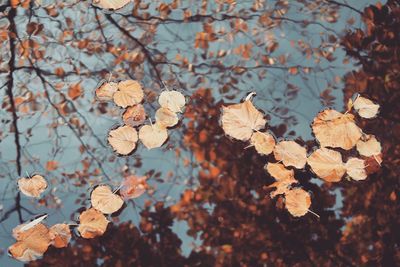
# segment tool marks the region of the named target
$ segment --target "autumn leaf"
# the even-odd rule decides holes
[[[147,182],[146,184],[147,177],[145,176],[140,177],[132,175],[131,175],[124,178],[121,184],[120,194],[125,200],[130,199],[136,198],[140,196],[145,193],[147,186]]]
[[[103,101],[109,101],[113,100],[113,97],[115,93],[118,89],[118,84],[113,82],[108,82],[100,85],[95,91],[96,96],[98,100]]]
[[[273,150],[275,146],[275,139],[270,133],[264,132],[255,132],[251,137],[250,141],[251,145],[253,145],[258,153],[262,155],[269,155]]]
[[[353,158],[349,158],[345,165],[346,171],[347,173],[352,179],[357,181],[364,180],[367,178],[367,173],[366,173],[364,160],[357,158],[351,157]]]
[[[92,3],[95,6],[105,9],[117,10],[122,8],[129,4],[133,0],[93,0]]]
[[[278,195],[283,194],[288,191],[290,186],[293,184],[298,182],[294,177],[294,171],[292,170],[286,169],[284,165],[280,163],[268,163],[265,167],[269,174],[276,179],[276,182],[275,182],[267,187],[270,188],[277,188],[270,194],[271,198],[273,198]]]
[[[145,148],[151,149],[160,147],[164,144],[168,137],[168,131],[162,126],[156,123],[156,124],[142,126],[139,131],[139,138],[142,143],[147,147]]]
[[[58,165],[59,165],[58,161],[57,161],[51,160],[53,161],[47,161],[46,166],[46,170],[49,171],[53,171],[57,169],[58,169]]]
[[[351,114],[343,114],[335,110],[328,109],[319,113],[312,123],[312,128],[316,138],[322,147],[326,147],[341,148],[348,150],[354,147],[362,135],[361,129],[355,124],[354,120],[354,116]]]
[[[143,105],[139,104],[138,104],[131,107],[128,107],[125,112],[124,112],[122,117],[125,124],[130,126],[132,127],[136,127],[142,125],[146,119],[146,113],[144,108]]]
[[[297,168],[300,169],[304,168],[305,165],[307,160],[307,153],[306,149],[294,141],[281,141],[275,146],[274,151],[274,155],[276,160],[281,161],[286,166],[292,166]]]
[[[181,93],[177,91],[163,91],[160,95],[158,99],[158,101],[161,107],[166,108],[176,113],[178,112],[182,112],[182,110],[185,105],[186,99],[185,101],[185,96]]]
[[[380,106],[377,104],[375,104],[370,100],[361,96],[358,96],[354,102],[353,105],[354,108],[362,118],[366,118],[368,119],[373,118],[378,114],[379,108]]]
[[[109,132],[108,141],[114,150],[118,153],[122,155],[126,155],[130,153],[135,149],[137,140],[138,140],[138,135],[136,129],[132,127],[125,125],[127,126],[121,126]]]
[[[225,133],[226,134],[234,138],[242,141],[246,141],[250,139],[254,131],[257,131],[265,127],[266,121],[263,114],[255,108],[250,99],[243,102],[244,103],[235,104],[227,106],[223,106],[222,115],[221,122],[222,120],[222,127]]]
[[[345,174],[346,170],[340,153],[331,149],[325,148],[323,147],[316,150],[308,157],[307,162],[310,166],[314,173],[320,178],[328,182],[336,182],[340,181],[343,175]]]
[[[106,230],[107,226],[109,222],[105,216],[99,211],[93,208],[84,211],[80,214],[79,219],[79,224],[77,228],[78,231],[83,238],[87,238],[88,239],[103,235]]]
[[[311,205],[311,197],[309,193],[304,190],[299,188],[294,188],[296,189],[292,189],[285,193],[285,206],[289,212],[289,213],[295,217],[298,217],[303,216],[308,212]]]
[[[122,206],[124,203],[121,197],[112,192],[111,188],[109,186],[105,185],[101,185],[99,186],[98,186],[92,191],[91,196],[91,203],[93,207],[94,208],[105,214],[111,214],[118,211]]]
[[[14,237],[17,239],[17,242],[9,247],[9,251],[10,255],[16,259],[24,262],[31,261],[35,260],[43,255],[47,250],[51,243],[51,239],[48,228],[43,224],[39,223],[25,230],[21,230],[22,228],[21,226],[17,226],[18,230],[14,229],[13,232]]]
[[[71,237],[71,232],[68,224],[56,224],[52,226],[51,225],[49,234],[51,239],[51,243],[54,247],[58,248],[62,248],[67,247],[70,241]]]
[[[18,181],[18,186],[20,191],[25,195],[31,197],[39,198],[41,194],[45,191],[48,185],[47,186],[47,182],[42,175],[34,175],[34,176],[25,178],[20,178]]]
[[[127,81],[122,81],[118,83],[118,88],[117,92],[114,93],[113,97],[115,104],[119,106],[124,108],[138,104],[143,100],[144,94],[142,87],[139,82],[138,82],[134,80],[125,80]]]
[[[172,127],[176,125],[179,121],[179,119],[176,113],[175,113],[168,108],[166,108],[160,107],[156,112],[155,117],[156,123],[157,123],[163,127]]]
[[[380,142],[376,139],[374,135],[366,135],[363,137],[357,142],[356,147],[360,155],[367,157],[376,156],[380,154],[381,154],[381,150],[382,150]]]
[[[75,84],[69,87],[68,92],[68,96],[73,100],[77,99],[78,97],[82,95],[83,92],[81,87],[80,83],[76,83],[78,84]]]

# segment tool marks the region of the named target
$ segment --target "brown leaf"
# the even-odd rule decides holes
[[[250,100],[247,100],[242,103],[227,106],[223,106],[222,119],[222,127],[225,133],[226,134],[234,138],[239,140],[246,141],[250,139],[253,133],[253,131],[257,131],[265,127],[266,121],[263,114],[255,108]]]
[[[160,95],[158,99],[158,101],[161,107],[166,108],[176,113],[178,112],[182,112],[182,110],[185,105],[186,100],[183,94],[177,91],[163,91]]]
[[[50,232],[49,233],[52,241],[52,245],[57,248],[60,248],[67,247],[71,238],[71,232],[68,224],[55,224],[50,228]]]
[[[93,238],[103,235],[106,230],[107,226],[109,222],[105,216],[99,211],[93,208],[84,211],[80,214],[79,219],[79,225],[77,229],[83,238],[88,238],[86,239]]]
[[[20,178],[18,181],[18,186],[20,191],[27,196],[32,197],[39,198],[41,194],[42,193],[46,190],[47,186],[47,182],[44,178],[43,176],[38,175],[34,175],[34,176],[26,178]]]
[[[123,120],[125,124],[134,127],[139,126],[143,124],[146,119],[146,113],[144,108],[143,105],[139,104],[130,107],[129,106],[123,114]]]
[[[354,116],[351,114],[343,114],[335,110],[328,109],[319,113],[312,123],[312,128],[316,138],[319,142],[322,147],[335,147],[342,148],[346,150],[353,148],[362,135],[361,129],[355,124],[354,120]]]
[[[255,132],[251,137],[250,141],[251,145],[253,145],[258,153],[262,155],[269,155],[273,150],[275,146],[275,139],[270,133],[264,132]]]
[[[157,123],[165,128],[168,127],[172,127],[176,125],[179,121],[177,114],[170,110],[171,109],[161,107],[157,110],[155,115],[156,123]]]
[[[311,197],[309,193],[304,190],[299,188],[295,188],[285,193],[285,205],[287,209],[293,216],[298,217],[303,216],[308,212],[309,208],[311,205]]]
[[[73,100],[74,100],[80,96],[81,96],[83,92],[81,87],[80,83],[76,83],[78,84],[75,84],[69,87],[68,92],[68,96]]]
[[[274,155],[276,160],[281,161],[286,166],[292,166],[296,168],[300,169],[304,168],[305,165],[307,160],[307,152],[305,148],[301,146],[297,143],[293,141],[281,141],[275,146],[274,151]]]
[[[17,237],[17,242],[9,247],[9,251],[10,255],[16,259],[24,262],[31,261],[35,260],[43,255],[47,250],[51,243],[51,237],[50,239],[49,229],[43,224],[40,223],[24,231],[13,231],[18,232]]]
[[[93,207],[94,208],[105,214],[111,214],[118,211],[122,206],[124,203],[121,197],[113,193],[110,187],[106,185],[101,185],[97,187],[92,191],[91,196],[91,203]]]
[[[340,181],[343,175],[345,174],[346,170],[343,163],[341,154],[339,152],[323,147],[316,150],[308,157],[307,162],[310,166],[315,174],[319,177],[323,179],[328,182],[336,182]]]
[[[136,198],[140,196],[145,193],[147,186],[147,182],[146,184],[147,177],[145,176],[140,177],[132,175],[131,176],[125,177],[121,184],[120,194],[125,200],[127,199],[131,199]]]
[[[381,154],[381,150],[382,150],[380,142],[376,139],[374,135],[366,135],[366,136],[359,140],[356,145],[357,150],[359,154],[366,157],[370,157],[375,156]]]
[[[358,113],[361,117],[369,119],[369,118],[373,118],[378,114],[379,108],[380,106],[377,104],[375,104],[370,100],[366,98],[359,96],[358,96],[354,102],[353,105],[354,108]]]
[[[118,83],[118,88],[117,92],[114,93],[113,97],[115,104],[119,106],[124,108],[138,104],[143,100],[144,94],[143,90],[139,82],[138,82],[134,80],[125,80],[127,81],[122,81]]]
[[[113,97],[115,93],[118,89],[118,84],[113,82],[108,82],[110,83],[104,83],[99,86],[95,91],[96,96],[98,100],[103,101],[109,101],[113,100]]]
[[[121,126],[116,129],[112,130],[109,132],[108,141],[113,148],[116,152],[122,155],[126,155],[130,153],[135,149],[137,140],[138,140],[138,135],[136,129],[132,127],[125,125],[127,126]]]
[[[139,138],[145,146],[149,149],[161,147],[167,139],[168,137],[168,131],[162,126],[156,123],[157,124],[149,125],[145,125],[140,128],[139,133]]]
[[[357,158],[349,158],[345,165],[345,166],[347,173],[352,179],[357,181],[364,180],[367,178],[367,173],[365,169],[365,165],[364,160]]]

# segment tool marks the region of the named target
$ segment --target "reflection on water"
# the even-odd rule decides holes
[[[394,259],[398,249],[375,240],[387,240],[387,244],[394,244],[398,237],[390,237],[390,227],[375,230],[376,220],[387,221],[390,213],[397,213],[386,206],[396,204],[396,191],[387,188],[381,180],[394,174],[384,166],[381,172],[360,183],[346,181],[332,185],[323,183],[306,171],[295,173],[301,185],[312,194],[312,209],[321,219],[310,214],[295,220],[286,212],[281,199],[271,200],[264,186],[273,182],[263,168],[269,158],[260,156],[245,144],[225,137],[219,123],[221,103],[237,102],[253,90],[257,93],[254,102],[269,117],[269,127],[278,139],[293,138],[305,143],[311,152],[314,145],[309,125],[316,113],[327,106],[342,110],[344,81],[349,85],[349,73],[357,68],[340,46],[340,37],[345,29],[354,29],[363,25],[358,11],[375,1],[361,1],[353,6],[339,5],[330,1],[267,1],[196,1],[173,1],[168,6],[155,2],[137,1],[116,14],[94,8],[86,1],[43,1],[41,5],[28,1],[12,11],[6,4],[0,4],[0,37],[2,42],[0,62],[0,86],[5,87],[2,94],[0,158],[2,198],[0,244],[3,254],[1,258],[2,266],[17,266],[22,264],[6,256],[7,247],[15,241],[10,232],[16,225],[42,213],[49,213],[48,224],[75,222],[82,208],[90,206],[89,193],[95,184],[106,183],[117,188],[123,177],[133,174],[149,176],[150,191],[134,201],[129,201],[121,212],[110,217],[112,222],[104,235],[91,241],[75,236],[69,247],[64,249],[50,248],[42,260],[29,264],[33,266],[171,266],[254,266],[270,265],[297,266],[325,265],[344,266],[379,263]],[[122,110],[110,103],[100,103],[94,99],[94,90],[102,79],[129,79],[138,79],[145,88],[146,107],[151,118],[158,107],[157,96],[165,86],[181,91],[189,98],[181,125],[171,130],[169,140],[161,149],[148,150],[140,145],[132,156],[117,157],[105,140],[110,128],[121,124]],[[42,173],[51,184],[41,200],[33,200],[17,193],[16,178],[35,173]],[[379,191],[388,192],[383,208],[375,202]],[[376,123],[375,119],[368,128],[379,137]],[[388,178],[393,188],[399,185]],[[391,143],[390,135],[381,137]],[[370,225],[370,232],[362,231]]]

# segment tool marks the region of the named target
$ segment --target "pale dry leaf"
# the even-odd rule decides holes
[[[251,145],[253,145],[258,153],[262,155],[269,155],[273,150],[276,144],[275,139],[270,133],[264,132],[255,132],[251,137],[250,141]]]
[[[101,101],[109,101],[113,100],[114,93],[118,90],[118,87],[117,83],[111,82],[102,84],[95,90],[96,98]]]
[[[273,153],[274,151],[274,156],[276,160],[281,161],[286,166],[292,166],[299,169],[305,168],[304,167],[307,161],[307,153],[306,149],[294,141],[280,141],[275,147]]]
[[[361,129],[355,124],[354,120],[354,116],[351,114],[343,114],[335,110],[328,109],[319,113],[314,119],[312,126],[313,131],[318,141],[322,147],[342,148],[346,150],[353,148],[362,135]]]
[[[311,203],[311,197],[309,193],[304,190],[299,188],[295,188],[285,193],[285,205],[290,214],[296,217],[304,216],[309,210]]]
[[[130,153],[135,149],[138,138],[138,135],[136,129],[130,126],[124,125],[126,126],[121,126],[109,132],[108,141],[114,150],[116,152],[122,155],[126,155]]]
[[[314,173],[320,178],[328,182],[336,182],[340,181],[343,175],[345,174],[346,170],[343,163],[341,154],[338,152],[331,149],[325,148],[323,147],[316,150],[308,157],[307,162],[310,166]]]
[[[353,178],[352,179],[357,181],[364,180],[367,178],[367,173],[365,169],[365,165],[364,160],[357,158],[356,158],[352,157],[354,158],[349,158],[345,165],[346,171],[349,177]]]
[[[136,127],[142,125],[146,119],[146,113],[144,108],[143,105],[139,104],[138,104],[131,107],[128,107],[125,112],[124,112],[122,117],[125,124],[132,127]]]
[[[146,184],[147,177],[145,176],[140,177],[135,175],[131,175],[126,177],[125,177],[121,184],[120,194],[125,200],[127,199],[131,199],[136,198],[140,196],[145,193],[147,186],[147,182]]]
[[[105,214],[111,214],[119,210],[122,206],[124,202],[121,197],[113,193],[110,187],[106,185],[101,185],[99,186],[98,186],[92,191],[91,196],[91,203],[93,207],[95,209],[100,211]]]
[[[366,135],[365,138],[360,139],[357,143],[356,145],[357,151],[358,151],[360,155],[368,157],[375,156],[381,154],[381,150],[382,150],[380,142],[376,139],[374,135]]]
[[[276,182],[275,182],[267,187],[270,188],[276,188],[275,190],[270,193],[271,198],[273,198],[278,195],[285,194],[289,189],[290,191],[289,187],[293,184],[298,182],[294,177],[294,172],[295,171],[286,169],[283,164],[279,163],[268,163],[265,167],[269,174],[276,179]]]
[[[155,148],[161,147],[167,139],[168,137],[168,133],[167,129],[160,125],[156,123],[157,124],[149,125],[145,125],[140,128],[139,133],[139,138],[146,148],[150,149]]]
[[[178,123],[179,119],[176,113],[167,108],[160,107],[157,111],[156,110],[155,117],[156,123],[166,128],[167,127],[172,127],[176,125]]]
[[[42,256],[47,250],[51,243],[51,238],[49,233],[49,229],[43,224],[40,223],[24,231],[19,231],[17,241],[16,243],[9,247],[9,251],[10,255],[16,259],[24,262],[31,261],[35,260]]]
[[[184,107],[186,102],[185,97],[183,94],[177,91],[163,91],[160,95],[158,99],[158,101],[161,107],[166,108],[167,108],[173,112],[177,113],[178,112],[182,112],[183,107]]]
[[[109,222],[105,216],[99,211],[93,208],[84,211],[80,214],[79,219],[79,224],[77,228],[78,231],[83,238],[87,238],[88,239],[103,235],[106,230],[107,226]]]
[[[51,243],[54,247],[59,248],[67,247],[70,241],[71,237],[71,232],[68,224],[56,224],[50,227],[50,237],[52,241],[52,243]]]
[[[139,82],[138,82],[134,80],[125,80],[127,81],[122,81],[118,83],[118,88],[117,92],[114,93],[113,97],[115,104],[116,104],[121,107],[125,108],[129,106],[133,106],[138,104],[143,100],[144,94],[143,90]]]
[[[358,96],[354,102],[353,106],[360,116],[367,119],[375,117],[378,113],[379,109],[380,106],[377,104],[375,104],[370,100],[361,96]]]
[[[19,235],[32,228],[40,223],[49,216],[46,214],[43,215],[39,216],[32,220],[28,222],[26,222],[15,227],[12,232],[13,237],[17,240],[20,240]]]
[[[105,9],[117,10],[122,8],[130,3],[133,0],[93,0],[92,3],[95,6]]]
[[[25,195],[31,197],[39,198],[41,194],[45,191],[48,185],[47,182],[43,176],[39,175],[33,175],[35,176],[24,178],[20,178],[18,181],[18,186],[20,191]]]
[[[258,110],[254,106],[250,100],[247,100],[242,103],[227,106],[223,106],[222,115],[222,127],[225,133],[226,134],[234,138],[239,140],[246,141],[250,139],[253,133],[253,131],[257,131],[265,127],[266,121],[263,114]]]

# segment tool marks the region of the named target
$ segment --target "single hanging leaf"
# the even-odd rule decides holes
[[[9,247],[9,254],[16,259],[24,262],[31,261],[35,260],[41,257],[47,250],[51,243],[51,238],[49,233],[49,229],[43,224],[40,223],[24,231],[18,230],[13,230],[13,234],[18,231],[18,234],[15,234],[17,241],[16,243]],[[20,229],[22,227],[16,227]]]
[[[255,148],[258,153],[262,155],[268,155],[272,152],[274,148],[276,143],[274,138],[271,134],[262,132],[255,132],[251,137],[250,141],[251,143]]]
[[[312,123],[312,128],[316,138],[322,147],[342,148],[346,150],[353,148],[362,135],[361,129],[355,124],[354,120],[354,116],[351,114],[343,114],[335,110],[328,109],[319,113]]]
[[[145,125],[140,128],[139,133],[139,138],[145,146],[149,149],[161,147],[164,144],[168,137],[168,133],[166,129],[158,124],[156,123],[157,124],[149,125]]]
[[[367,157],[376,156],[380,154],[381,154],[381,150],[382,150],[380,142],[376,139],[374,135],[366,135],[365,138],[360,139],[357,143],[356,145],[357,151],[358,151],[360,155]]]
[[[375,104],[370,100],[366,98],[360,96],[355,99],[353,106],[360,116],[367,119],[375,117],[378,113],[379,109],[380,106],[377,104]]]
[[[105,214],[111,214],[119,210],[122,206],[124,202],[123,201],[121,197],[113,193],[110,187],[106,185],[101,185],[97,187],[92,191],[91,196],[91,203],[92,205],[95,209],[100,211]]]
[[[307,152],[305,148],[301,146],[297,143],[293,141],[281,141],[275,146],[274,151],[274,155],[276,160],[281,161],[286,166],[292,166],[296,168],[300,169],[304,168],[305,165],[307,160]]]
[[[304,190],[299,188],[295,188],[285,193],[285,205],[290,214],[291,214],[296,217],[300,217],[305,215],[308,211],[310,207],[311,203],[311,197],[309,193]]]
[[[364,160],[357,158],[349,158],[345,165],[345,166],[347,173],[352,179],[357,181],[364,180],[367,178],[367,173],[365,169],[365,165]]]
[[[67,247],[70,241],[71,237],[71,232],[68,224],[55,224],[50,228],[50,232],[49,233],[52,241],[52,245],[57,248],[62,248]]]
[[[222,115],[222,127],[225,133],[226,134],[236,139],[243,141],[247,141],[252,137],[253,131],[257,131],[265,127],[266,121],[263,114],[255,108],[250,100],[247,100],[242,103],[227,106],[223,106]]]
[[[136,198],[140,196],[145,193],[147,186],[147,182],[146,184],[147,177],[145,176],[140,177],[132,175],[131,176],[125,177],[121,184],[120,194],[125,200],[130,199]]]
[[[123,122],[127,125],[132,127],[136,127],[142,125],[146,119],[146,113],[144,108],[143,105],[139,104],[130,107],[129,106],[123,114]]]
[[[20,191],[25,195],[31,197],[39,198],[41,194],[42,193],[46,190],[47,186],[47,182],[42,175],[35,175],[30,178],[29,177],[25,178],[20,178],[18,181],[18,186]]]
[[[130,3],[133,0],[93,0],[92,3],[95,6],[105,9],[117,10],[122,8]]]
[[[133,80],[127,80],[118,83],[118,88],[117,92],[115,92],[113,97],[115,104],[116,104],[121,107],[125,108],[129,106],[133,106],[140,103],[143,100],[144,94],[143,90],[141,86],[137,81]]]
[[[138,136],[137,131],[133,127],[127,126],[121,126],[109,132],[108,141],[114,150],[116,152],[122,155],[126,155],[130,153],[135,149],[137,140],[138,140]]]
[[[316,150],[308,157],[307,162],[310,166],[314,173],[320,178],[328,182],[336,182],[340,181],[343,175],[345,174],[346,170],[340,153],[336,151],[323,147]]]
[[[114,93],[118,90],[118,84],[113,82],[109,82],[111,83],[104,83],[102,84],[95,90],[96,98],[101,101],[109,101],[113,100]]]
[[[161,107],[157,110],[155,115],[156,123],[166,128],[167,127],[172,127],[176,125],[178,123],[179,119],[177,115],[177,114],[170,110],[171,109]]]
[[[88,239],[103,235],[106,230],[107,226],[109,222],[105,216],[99,211],[93,208],[91,208],[87,210],[82,212],[79,217],[79,225],[77,229],[82,237]]]
[[[298,182],[294,177],[294,172],[295,171],[286,169],[283,164],[279,163],[268,163],[265,167],[269,174],[276,179],[276,182],[275,182],[267,187],[269,188],[273,188],[271,187],[277,188],[272,192],[270,194],[271,198],[273,198],[278,195],[285,194],[289,189],[290,191],[289,187],[293,184]]]
[[[158,99],[158,101],[161,107],[166,108],[170,110],[175,113],[180,112],[182,112],[182,110],[185,105],[186,100],[183,94],[177,91],[163,91],[160,95]]]

